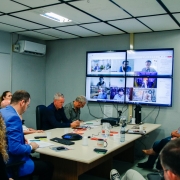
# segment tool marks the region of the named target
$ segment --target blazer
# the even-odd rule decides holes
[[[57,110],[54,104],[55,103],[52,103],[47,107],[46,112],[43,113],[42,124],[42,129],[45,130],[56,128],[59,128],[70,127],[70,125],[72,122],[71,120],[67,119],[67,118],[64,112],[64,108],[63,107]]]
[[[16,111],[13,107],[9,105],[9,106],[6,107],[0,110],[0,111],[5,122],[6,128],[6,134],[8,147],[8,151],[9,159],[8,163],[18,162],[21,161],[25,161],[25,163],[24,164],[20,166],[19,173],[20,176],[24,176],[30,174],[34,171],[34,163],[30,157],[31,150],[31,146],[29,144],[25,144],[24,134],[23,133],[22,126],[22,122],[19,116]],[[8,171],[9,177],[11,177],[10,172],[9,173]]]

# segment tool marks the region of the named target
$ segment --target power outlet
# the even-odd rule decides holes
[[[12,48],[13,52],[19,52],[20,50],[20,46],[17,44],[13,45]]]

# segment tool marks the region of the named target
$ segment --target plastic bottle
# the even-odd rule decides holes
[[[125,142],[125,128],[122,124],[120,132],[120,142]]]
[[[132,115],[130,115],[129,120],[130,125],[132,122]]]

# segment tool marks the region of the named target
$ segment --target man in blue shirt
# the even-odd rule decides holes
[[[69,127],[74,128],[79,126],[81,121],[77,120],[73,122],[71,120],[67,119],[66,114],[65,116],[63,105],[65,101],[64,95],[60,93],[56,93],[54,96],[54,101],[47,107],[46,112],[44,112],[43,120],[42,124],[43,128],[43,130],[46,130],[56,128],[60,128]]]
[[[19,171],[19,175],[21,176],[25,176],[30,174],[34,175],[38,175],[39,179],[42,180],[51,180],[53,172],[53,166],[49,163],[39,160],[32,159],[30,156],[31,151],[36,149],[39,147],[37,143],[34,142],[28,143],[24,136],[22,126],[21,115],[26,111],[29,106],[30,102],[30,94],[27,92],[22,90],[20,91],[16,91],[13,95],[11,100],[11,104],[0,110],[0,111],[5,122],[8,147],[8,151],[9,159],[8,163],[13,163],[22,161],[26,162],[24,164],[20,166]],[[11,175],[9,172],[9,176],[11,177]]]
[[[119,72],[130,72],[131,71],[131,67],[129,65],[129,61],[124,61],[123,60],[122,65],[119,70]]]

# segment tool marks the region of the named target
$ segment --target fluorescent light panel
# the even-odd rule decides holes
[[[47,12],[43,14],[39,14],[42,16],[49,19],[62,23],[70,22],[73,20],[70,20],[64,17],[51,12]]]

